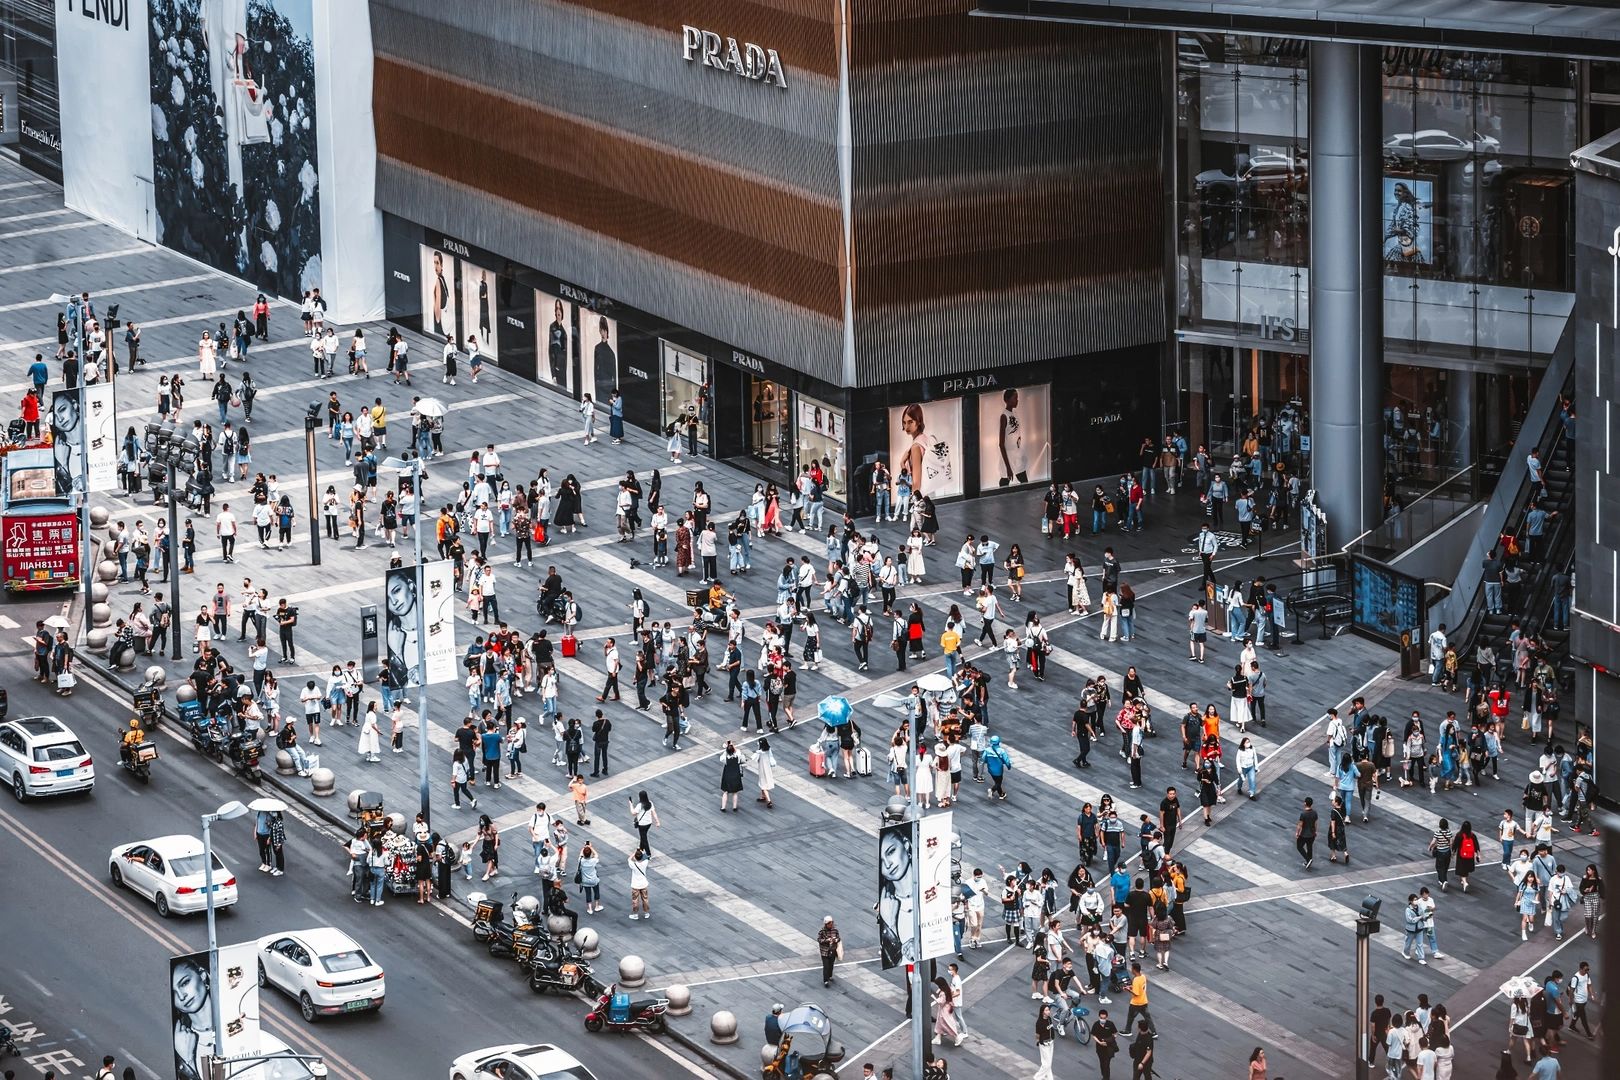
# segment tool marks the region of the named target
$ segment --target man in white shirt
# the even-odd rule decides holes
[[[1444,670],[1444,659],[1448,643],[1446,633],[1446,624],[1442,624],[1429,636],[1429,651],[1431,667],[1431,685],[1437,684]]]
[[[1326,733],[1328,767],[1324,774],[1328,776],[1336,776],[1339,759],[1345,752],[1347,737],[1345,726],[1338,716],[1336,709],[1329,708],[1328,713],[1329,718]]]
[[[238,641],[244,641],[249,624],[254,621],[259,605],[259,599],[258,590],[253,587],[251,578],[244,578],[239,596],[239,608],[241,616]]]
[[[493,529],[494,516],[486,501],[479,503],[478,507],[473,516],[473,528],[479,547],[480,556],[487,556],[487,550]]]
[[[550,835],[552,820],[544,802],[536,803],[535,809],[528,824],[534,861],[534,874],[542,873],[542,849]]]
[[[320,339],[324,356],[325,377],[330,378],[334,374],[335,358],[339,350],[339,343],[334,329],[328,327]]]
[[[269,502],[257,502],[252,509],[252,519],[258,534],[258,538],[261,549],[270,550],[269,540],[271,528],[275,516]]]
[[[986,898],[989,893],[989,887],[982,870],[976,868],[968,883],[967,916],[969,939],[968,948],[981,949],[981,938]]]
[[[606,675],[606,679],[602,692],[597,698],[598,703],[606,700],[610,692],[614,701],[620,701],[619,677],[621,662],[615,639],[609,638],[603,647]]]
[[[216,536],[220,539],[223,561],[227,563],[234,563],[234,549],[237,533],[237,522],[235,516],[230,512],[229,504],[222,504],[222,510],[216,517]]]

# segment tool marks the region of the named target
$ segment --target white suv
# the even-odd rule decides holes
[[[0,724],[0,779],[9,784],[18,802],[29,797],[87,791],[93,789],[95,774],[91,756],[71,730],[55,717],[40,716],[17,719]]]

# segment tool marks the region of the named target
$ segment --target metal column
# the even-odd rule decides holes
[[[1310,47],[1310,176],[1311,180],[1310,261],[1312,486],[1328,518],[1329,544],[1336,548],[1381,520],[1383,451],[1382,408],[1383,365],[1382,252],[1382,77],[1378,47],[1334,42],[1313,42]]]

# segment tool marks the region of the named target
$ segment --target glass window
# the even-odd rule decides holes
[[[696,413],[700,420],[698,431],[699,442],[705,445],[709,443],[707,412],[703,398],[705,387],[708,381],[708,359],[664,341],[662,345],[663,367],[663,395],[662,422],[666,432],[672,424],[680,423],[684,429],[687,415]]]
[[[842,502],[847,502],[847,466],[845,454],[845,416],[843,412],[805,395],[797,395],[798,411],[797,421],[798,463],[801,468],[814,462],[821,466],[827,496]]]
[[[753,458],[786,475],[792,468],[791,425],[791,392],[783,384],[751,375],[748,379],[749,389],[749,428],[748,451]]]

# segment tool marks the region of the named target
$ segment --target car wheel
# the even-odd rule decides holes
[[[18,802],[22,802],[26,801],[27,795],[27,791],[23,777],[20,773],[15,773],[12,782],[12,792],[15,798]]]
[[[319,1015],[311,998],[307,992],[301,992],[299,998],[300,1010],[301,1014],[306,1021],[311,1023],[315,1022]]]
[[[266,988],[270,986],[265,967],[261,961],[257,963],[257,978],[258,986],[262,988]]]
[[[110,866],[109,871],[112,883],[115,888],[122,888],[124,885],[124,881],[121,868],[115,863]]]
[[[157,914],[162,918],[168,918],[170,915],[170,907],[165,893],[160,888],[155,895],[155,903]]]

